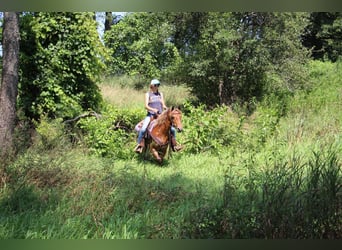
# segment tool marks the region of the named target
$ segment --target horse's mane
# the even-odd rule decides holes
[[[170,111],[171,113],[170,109],[166,109],[168,110],[163,111],[158,117],[156,121],[156,124],[154,125],[158,125],[165,124],[165,123],[168,119],[168,115]]]
[[[169,118],[169,113],[173,112],[180,113],[180,110],[176,108],[174,109],[168,108],[168,109],[162,112],[163,113],[159,115],[156,121],[156,124],[154,125],[158,125],[165,124],[165,123]]]

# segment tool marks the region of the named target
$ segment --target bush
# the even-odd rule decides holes
[[[62,122],[62,119],[50,119],[46,117],[42,117],[39,123],[36,123],[36,131],[38,136],[35,138],[35,142],[36,146],[38,146],[42,148],[49,149],[57,148],[63,138],[64,134],[64,126]]]
[[[180,141],[186,145],[185,151],[189,153],[196,153],[208,151],[219,153],[223,150],[225,146],[229,146],[233,144],[239,144],[242,135],[241,130],[241,123],[242,121],[225,106],[218,107],[208,112],[205,105],[202,105],[195,107],[188,103],[184,105],[183,125],[185,132],[179,135]]]
[[[104,109],[100,119],[94,117],[90,117],[83,119],[78,122],[78,126],[82,131],[83,135],[82,139],[91,152],[99,156],[126,159],[131,159],[136,136],[134,129],[135,125],[141,120],[144,115],[143,110],[122,109],[118,109],[107,104]]]

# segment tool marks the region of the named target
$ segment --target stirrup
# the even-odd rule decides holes
[[[181,145],[176,145],[172,147],[172,148],[174,152],[178,152],[182,150],[184,147]]]
[[[137,153],[142,153],[143,147],[143,146],[138,144],[135,148],[134,151]]]

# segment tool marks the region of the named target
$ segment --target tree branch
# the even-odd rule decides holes
[[[97,118],[95,119],[100,119],[101,117],[101,115],[96,113],[95,111],[91,111],[88,113],[86,113],[78,116],[72,119],[66,120],[65,119],[64,123],[69,123],[76,122],[81,119],[84,118],[93,116]]]

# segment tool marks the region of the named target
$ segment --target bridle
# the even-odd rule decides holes
[[[170,116],[171,124],[175,129],[176,127],[179,132],[182,131],[182,128],[180,128],[176,125],[178,124],[175,124],[174,119],[171,118],[173,118],[173,114],[180,115],[181,115],[181,112],[177,109],[175,109],[171,111]]]

